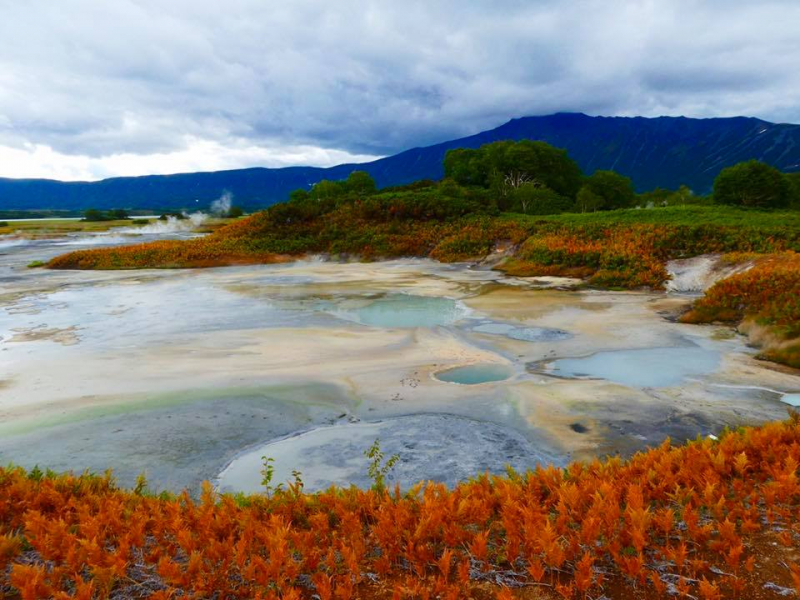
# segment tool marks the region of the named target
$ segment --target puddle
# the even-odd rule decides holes
[[[507,379],[512,375],[512,371],[508,366],[499,364],[476,364],[448,369],[435,374],[436,378],[444,382],[472,385],[491,382],[500,381]]]
[[[572,334],[566,330],[535,327],[518,327],[513,325],[502,323],[487,322],[478,325],[472,328],[473,332],[507,336],[509,338],[522,341],[537,342],[550,342],[563,340],[571,338]]]
[[[273,458],[274,473],[273,484],[293,480],[292,470],[300,470],[306,491],[320,491],[333,485],[369,487],[372,483],[368,476],[369,462],[364,453],[377,438],[386,457],[397,455],[399,460],[388,478],[389,485],[396,483],[406,489],[420,481],[430,480],[444,483],[450,486],[483,472],[504,473],[508,464],[520,472],[533,467],[538,463],[564,464],[563,458],[547,449],[544,444],[535,444],[517,431],[490,423],[455,416],[426,414],[395,418],[379,422],[348,423],[321,428],[270,443],[238,457],[220,474],[217,483],[220,491],[262,492],[261,480],[262,456]]]
[[[796,407],[800,407],[800,393],[794,393],[790,394],[785,394],[781,397],[781,401],[791,406]]]
[[[684,347],[674,347],[600,352],[584,358],[572,358],[553,361],[549,366],[551,373],[560,377],[571,378],[594,378],[607,380],[631,387],[666,387],[679,384],[690,378],[704,375],[716,371],[720,365],[721,353],[693,345]]]
[[[427,328],[447,325],[463,318],[469,312],[460,302],[448,298],[420,296],[405,294],[392,294],[375,299],[363,306],[348,309],[345,305],[335,312],[338,316],[366,325],[385,328],[408,328],[423,327]]]

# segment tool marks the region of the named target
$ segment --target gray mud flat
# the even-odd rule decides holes
[[[311,425],[329,422],[341,415],[343,407],[305,406],[267,392],[242,395],[220,393],[217,397],[196,401],[188,401],[140,410],[129,410],[38,429],[27,433],[0,438],[0,464],[14,463],[29,469],[36,465],[57,471],[90,472],[101,473],[112,467],[117,481],[124,486],[133,486],[139,474],[144,474],[153,489],[177,491],[186,488],[196,491],[202,481],[211,479],[244,447],[293,432]],[[307,390],[297,389],[298,396],[309,395]]]
[[[398,483],[404,490],[421,481],[436,481],[450,486],[486,472],[494,474],[504,473],[508,465],[521,472],[541,464],[564,464],[564,458],[550,448],[542,438],[532,441],[513,429],[458,416],[425,414],[400,417],[381,421],[340,424],[316,429],[263,445],[237,457],[218,477],[218,488],[224,492],[262,492],[261,480],[262,456],[274,459],[275,474],[272,485],[292,480],[292,470],[300,471],[306,491],[324,490],[332,485],[369,487],[372,483],[368,475],[369,462],[364,453],[376,439],[387,458],[396,454],[399,460],[387,479],[389,484]]]

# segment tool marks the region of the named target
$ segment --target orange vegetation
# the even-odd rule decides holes
[[[772,336],[760,335],[766,348],[766,357],[800,368],[800,254],[793,251],[756,258],[753,268],[720,281],[707,291],[704,297],[696,302],[692,310],[682,317],[683,322],[696,323],[719,321],[736,322],[747,319],[757,326],[768,329]]]
[[[669,598],[671,593],[704,600],[775,597],[763,585],[800,588],[800,478],[800,416],[786,421],[724,433],[719,441],[700,440],[675,448],[668,443],[624,461],[616,458],[499,477],[483,476],[449,490],[438,484],[419,485],[407,493],[350,488],[305,495],[298,483],[272,495],[243,497],[217,496],[207,484],[198,502],[185,493],[177,497],[116,489],[109,477],[29,474],[18,468],[0,469],[0,596],[16,598],[235,598],[347,600],[351,598],[419,599],[448,598]]]
[[[74,252],[54,258],[47,264],[51,268],[105,269],[129,269],[153,267],[163,268],[178,267],[186,268],[281,262],[288,259],[274,253],[267,252],[247,251],[236,244],[217,240],[211,243],[204,238],[186,241],[158,241],[121,247],[97,249]]]
[[[608,229],[595,236],[567,229],[543,235],[529,237],[517,253],[514,260],[502,268],[510,274],[526,276],[547,275],[560,275],[588,277],[590,283],[602,286],[631,288],[640,287],[660,288],[669,276],[653,245],[658,232],[644,231],[642,227],[630,228]]]
[[[434,217],[424,213],[418,218],[409,218],[399,200],[389,198],[384,206],[374,199],[343,204],[320,214],[305,214],[308,207],[282,204],[234,223],[203,238],[184,242],[158,242],[122,248],[117,247],[78,251],[53,259],[48,267],[97,269],[169,267],[271,262],[282,257],[316,253],[357,256],[367,260],[408,256],[428,256],[446,262],[484,258],[500,242],[517,246],[512,259],[503,269],[517,275],[576,274],[590,278],[590,282],[600,286],[630,288],[643,287],[660,288],[668,277],[664,264],[667,260],[706,253],[739,252],[773,253],[800,246],[800,236],[788,230],[772,227],[750,228],[736,225],[624,223],[583,223],[576,214],[574,221],[533,218],[520,215],[500,215],[479,214]]]
[[[588,277],[591,284],[606,287],[636,288],[641,287],[660,289],[669,277],[664,264],[670,259],[690,257],[708,253],[737,252],[739,257],[746,254],[783,251],[797,243],[792,239],[773,235],[772,231],[727,226],[632,223],[580,225],[568,224],[555,225],[548,223],[546,227],[541,224],[534,229],[504,270],[514,275],[562,275]]]

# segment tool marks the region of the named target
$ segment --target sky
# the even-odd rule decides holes
[[[87,180],[118,176],[214,170],[259,166],[328,165],[367,160],[493,128],[515,117],[573,111],[612,116],[753,116],[772,121],[800,123],[800,0],[679,0],[367,1],[335,0],[0,0],[0,176]]]

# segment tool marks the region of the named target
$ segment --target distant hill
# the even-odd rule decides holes
[[[561,113],[552,115],[514,119],[492,130],[431,146],[413,149],[368,163],[339,165],[331,168],[293,167],[275,169],[257,168],[214,172],[115,178],[94,182],[65,182],[35,179],[0,179],[0,210],[23,209],[145,208],[155,209],[205,207],[225,191],[233,193],[235,203],[252,209],[267,206],[286,199],[291,190],[312,185],[322,179],[343,179],[354,169],[368,171],[381,187],[402,184],[425,178],[442,178],[442,159],[448,149],[474,146],[505,139],[526,139],[541,140],[566,149],[588,175],[598,169],[612,169],[632,178],[639,192],[659,187],[674,188],[684,183],[699,193],[709,192],[716,174],[723,168],[748,159],[760,159],[786,172],[800,171],[800,125],[770,123],[759,119],[745,117],[702,119],[679,117],[592,117],[578,113]]]

